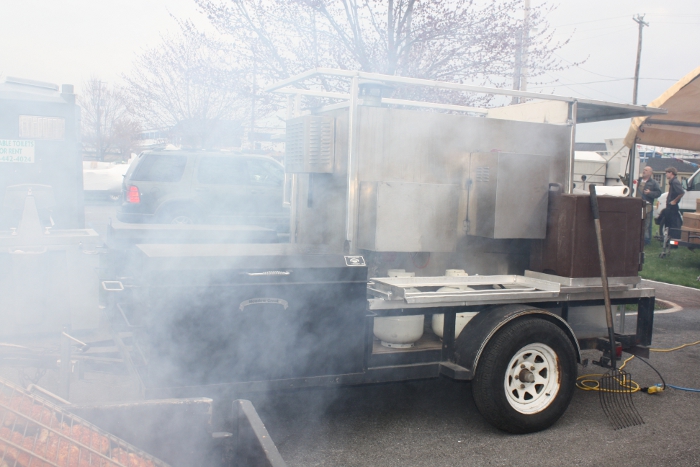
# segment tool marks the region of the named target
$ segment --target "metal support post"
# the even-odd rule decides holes
[[[639,345],[643,345],[646,346],[651,345],[651,341],[653,329],[654,312],[655,302],[655,297],[651,297],[647,298],[641,298],[638,304],[637,327],[636,335]]]
[[[356,254],[357,250],[357,221],[359,198],[358,175],[358,161],[356,155],[357,135],[357,129],[359,81],[359,77],[356,75],[352,77],[350,93],[350,103],[348,123],[348,145],[347,168],[347,193],[346,216],[346,234],[345,249],[347,254]]]
[[[70,338],[63,334],[61,334],[60,350],[61,349],[60,355],[59,382],[59,394],[63,399],[70,400],[70,389],[71,367],[71,348],[72,342]],[[68,333],[68,327],[63,328],[64,333]]]
[[[569,104],[571,132],[570,139],[570,151],[567,170],[566,183],[566,193],[569,194],[573,193],[573,187],[575,155],[575,145],[576,129],[577,117],[578,101],[575,100]]]
[[[454,362],[455,342],[456,312],[454,307],[447,307],[444,312],[443,336],[442,357],[442,361],[447,361]]]

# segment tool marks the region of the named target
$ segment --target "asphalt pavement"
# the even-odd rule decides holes
[[[501,432],[484,421],[472,400],[470,384],[444,379],[325,390],[310,390],[251,398],[266,425],[282,456],[290,466],[452,466],[456,465],[493,466],[563,466],[633,465],[638,466],[700,466],[700,394],[670,389],[658,395],[639,393],[633,395],[635,405],[645,421],[644,425],[615,431],[601,409],[598,393],[577,390],[568,411],[552,428],[539,433],[517,436]],[[670,285],[645,283],[657,287],[658,298],[683,305],[683,309],[673,313],[658,313],[655,317],[653,347],[666,348],[700,340],[700,291]],[[700,389],[700,345],[669,353],[653,353],[650,360],[669,384]],[[627,366],[635,381],[646,387],[660,382],[656,374],[643,363],[634,359]],[[599,373],[600,367],[579,367],[579,374]],[[598,359],[599,352],[586,351],[584,357]]]

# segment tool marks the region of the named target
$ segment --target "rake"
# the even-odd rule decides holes
[[[600,403],[605,414],[616,430],[644,424],[643,419],[636,409],[632,397],[633,388],[631,375],[625,371],[617,368],[616,361],[616,349],[612,314],[601,228],[597,196],[596,197],[595,185],[589,185],[591,207],[595,226],[604,298],[606,318],[610,348],[610,370],[600,379],[599,386]],[[605,364],[601,358],[601,365]]]

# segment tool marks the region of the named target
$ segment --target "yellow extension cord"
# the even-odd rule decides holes
[[[587,375],[582,375],[577,378],[576,385],[579,389],[589,391],[601,391],[598,379],[591,379],[594,378],[599,378],[605,376],[602,374],[585,374]],[[700,340],[695,342],[683,344],[677,347],[667,349],[655,348],[650,348],[650,352],[673,352],[688,347],[700,344]],[[622,381],[618,380],[619,385],[633,392],[637,392],[641,390],[641,386],[636,382],[632,380],[626,381],[623,379]],[[627,358],[619,368],[621,371],[625,366],[626,364],[634,358],[634,354],[631,357]],[[610,391],[613,392],[624,392],[621,390],[619,391]]]

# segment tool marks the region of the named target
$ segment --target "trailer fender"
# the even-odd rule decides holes
[[[475,374],[478,363],[484,349],[492,337],[507,323],[524,316],[537,316],[553,323],[562,329],[571,341],[576,351],[577,362],[581,363],[581,351],[578,342],[572,329],[564,319],[549,311],[522,304],[510,304],[487,307],[477,314],[467,325],[456,340],[455,345],[455,363],[469,370],[471,375]]]

